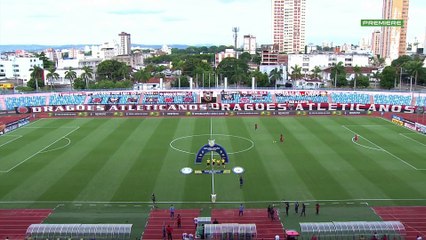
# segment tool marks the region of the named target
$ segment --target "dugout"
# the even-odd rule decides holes
[[[377,238],[378,240],[383,239],[385,234],[388,240],[397,240],[404,239],[406,234],[404,225],[398,221],[351,221],[349,222],[322,222],[300,223],[301,234],[301,238],[310,240],[315,238],[321,240],[369,240]]]
[[[227,240],[234,240],[232,239],[247,240],[256,239],[257,232],[255,224],[247,224],[227,223],[222,224],[204,224],[204,239]]]
[[[26,235],[26,239],[52,239],[56,240],[61,239],[65,240],[74,239],[82,239],[86,240],[97,239],[105,239],[126,240],[130,240],[132,224],[32,224],[27,228]]]

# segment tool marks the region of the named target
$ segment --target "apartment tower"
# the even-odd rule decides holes
[[[273,44],[277,44],[280,52],[291,53],[295,53],[304,52],[305,42],[305,24],[306,0],[272,0],[272,32]]]
[[[402,27],[382,27],[381,31],[380,52],[381,57],[389,61],[399,58],[398,57],[406,54],[406,48],[407,40],[406,42],[407,26],[408,18],[409,0],[383,0],[382,15],[382,19],[401,19],[405,22]]]
[[[127,33],[123,32],[122,31],[119,35],[120,39],[120,43],[119,48],[118,55],[130,55],[131,53],[131,35]]]
[[[256,41],[256,37],[252,35],[244,35],[243,50],[244,52],[248,52],[250,54],[256,54],[256,48],[257,46]]]
[[[380,54],[380,44],[381,34],[379,30],[377,30],[372,33],[371,46],[371,52],[376,56]]]

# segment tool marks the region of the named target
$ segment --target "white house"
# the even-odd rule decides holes
[[[330,67],[342,62],[344,67],[352,67],[354,66],[365,67],[369,65],[369,55],[365,54],[288,54],[288,67],[291,74],[291,68],[297,66],[302,67],[302,74],[309,75],[313,69],[317,66],[323,69]]]
[[[0,60],[0,79],[22,79],[24,84],[24,85],[30,80],[33,67],[35,66],[43,68],[43,61],[35,57],[21,57],[11,56],[7,56]]]

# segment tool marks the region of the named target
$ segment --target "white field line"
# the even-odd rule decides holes
[[[410,131],[410,134],[418,134],[422,136],[426,136],[426,135],[422,133],[412,129],[408,128],[407,127],[398,125],[394,123],[390,120],[385,118],[379,118],[382,119],[384,121],[389,122],[387,123],[391,123],[391,125],[401,127],[404,129],[406,129]],[[369,126],[367,125],[361,125],[364,126]],[[385,126],[387,125],[382,125]],[[348,124],[347,126],[349,126]]]
[[[419,169],[415,167],[409,163],[395,155],[384,149],[376,144],[372,142],[366,138],[361,136],[357,133],[347,127],[343,125],[341,126],[354,134],[357,134],[359,137],[364,139],[379,149],[380,149],[395,158],[399,160],[408,166],[409,166],[415,170],[426,170],[424,169]]]
[[[368,205],[368,202],[375,202],[402,201],[408,201],[419,202],[426,201],[426,198],[402,198],[398,199],[384,198],[356,198],[352,199],[309,199],[287,200],[277,200],[255,201],[218,201],[217,203],[229,204],[230,203],[236,204],[245,203],[282,203],[287,202],[292,203],[296,202],[313,203],[319,202],[331,204],[355,204],[357,201],[360,204]],[[117,204],[121,205],[125,204],[129,205],[152,204],[152,201],[119,201],[115,202],[103,201],[0,201],[0,204],[60,204],[76,204],[80,205],[85,204],[95,204],[107,206],[111,206]],[[195,203],[200,204],[211,203],[211,201],[161,201],[156,203],[161,204],[191,204]]]
[[[9,143],[10,143],[22,137],[22,135],[6,135],[2,137],[17,137],[4,143],[0,145],[0,147],[1,147],[8,144]]]
[[[353,143],[359,146],[367,149],[379,151],[383,151],[383,149],[374,147],[370,147],[359,143],[357,141],[356,142],[354,137],[353,136],[352,141]]]
[[[71,140],[69,138],[65,137],[66,138],[62,138],[68,141],[67,144],[66,144],[63,146],[48,150],[40,152],[41,153],[45,153],[54,151],[59,150],[65,148],[71,144]]]
[[[72,133],[80,128],[81,127],[77,127],[71,131],[63,136],[59,138],[50,144],[33,154],[17,164],[11,168],[7,170],[0,171],[0,173],[7,173],[11,171],[22,164],[29,160],[40,153],[41,153],[46,149],[53,145],[64,138],[65,138]]]
[[[417,143],[426,147],[426,144],[420,142],[412,138],[407,136],[403,133],[399,133],[400,135]]]

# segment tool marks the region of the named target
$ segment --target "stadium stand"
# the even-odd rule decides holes
[[[422,97],[424,96],[418,96],[417,98],[416,96],[416,101],[415,105],[417,106],[421,106],[426,107],[426,96]]]
[[[386,94],[374,94],[373,96],[375,105],[376,104],[383,104],[402,105],[411,105],[412,101],[412,96],[410,95],[406,95]]]
[[[86,100],[86,95],[80,94],[73,95],[75,94],[65,95],[60,94],[58,95],[54,94],[49,97],[49,104],[52,105],[63,105],[74,104],[72,105],[84,104],[85,98]]]
[[[13,110],[17,107],[24,106],[67,105],[90,104],[182,104],[201,103],[202,90],[184,91],[179,91],[152,91],[142,92],[134,91],[124,92],[120,91],[100,92],[50,93],[31,94],[25,95],[19,94],[0,95],[0,111]],[[295,103],[299,102],[322,103],[345,103],[378,104],[407,105],[426,106],[426,96],[422,93],[402,93],[380,92],[360,92],[312,90],[295,90],[247,91],[232,91],[216,90],[215,95],[220,103],[230,104],[241,103]]]
[[[370,102],[370,95],[365,93],[360,93],[354,92],[356,93],[340,92],[332,92],[331,94],[331,98],[333,103],[352,103],[369,104]]]
[[[177,104],[194,103],[198,102],[198,98],[196,93],[194,92],[188,92],[184,91],[186,92],[148,92],[142,95],[142,103],[145,104]]]
[[[229,104],[234,103],[272,103],[272,96],[271,92],[265,91],[251,91],[241,92],[243,91],[235,92],[228,92],[222,91],[221,94],[221,103],[225,103]]]
[[[6,107],[7,110],[12,110],[16,107],[23,106],[37,106],[46,105],[46,101],[47,97],[45,96],[31,95],[33,96],[20,96],[8,97],[5,99]]]

